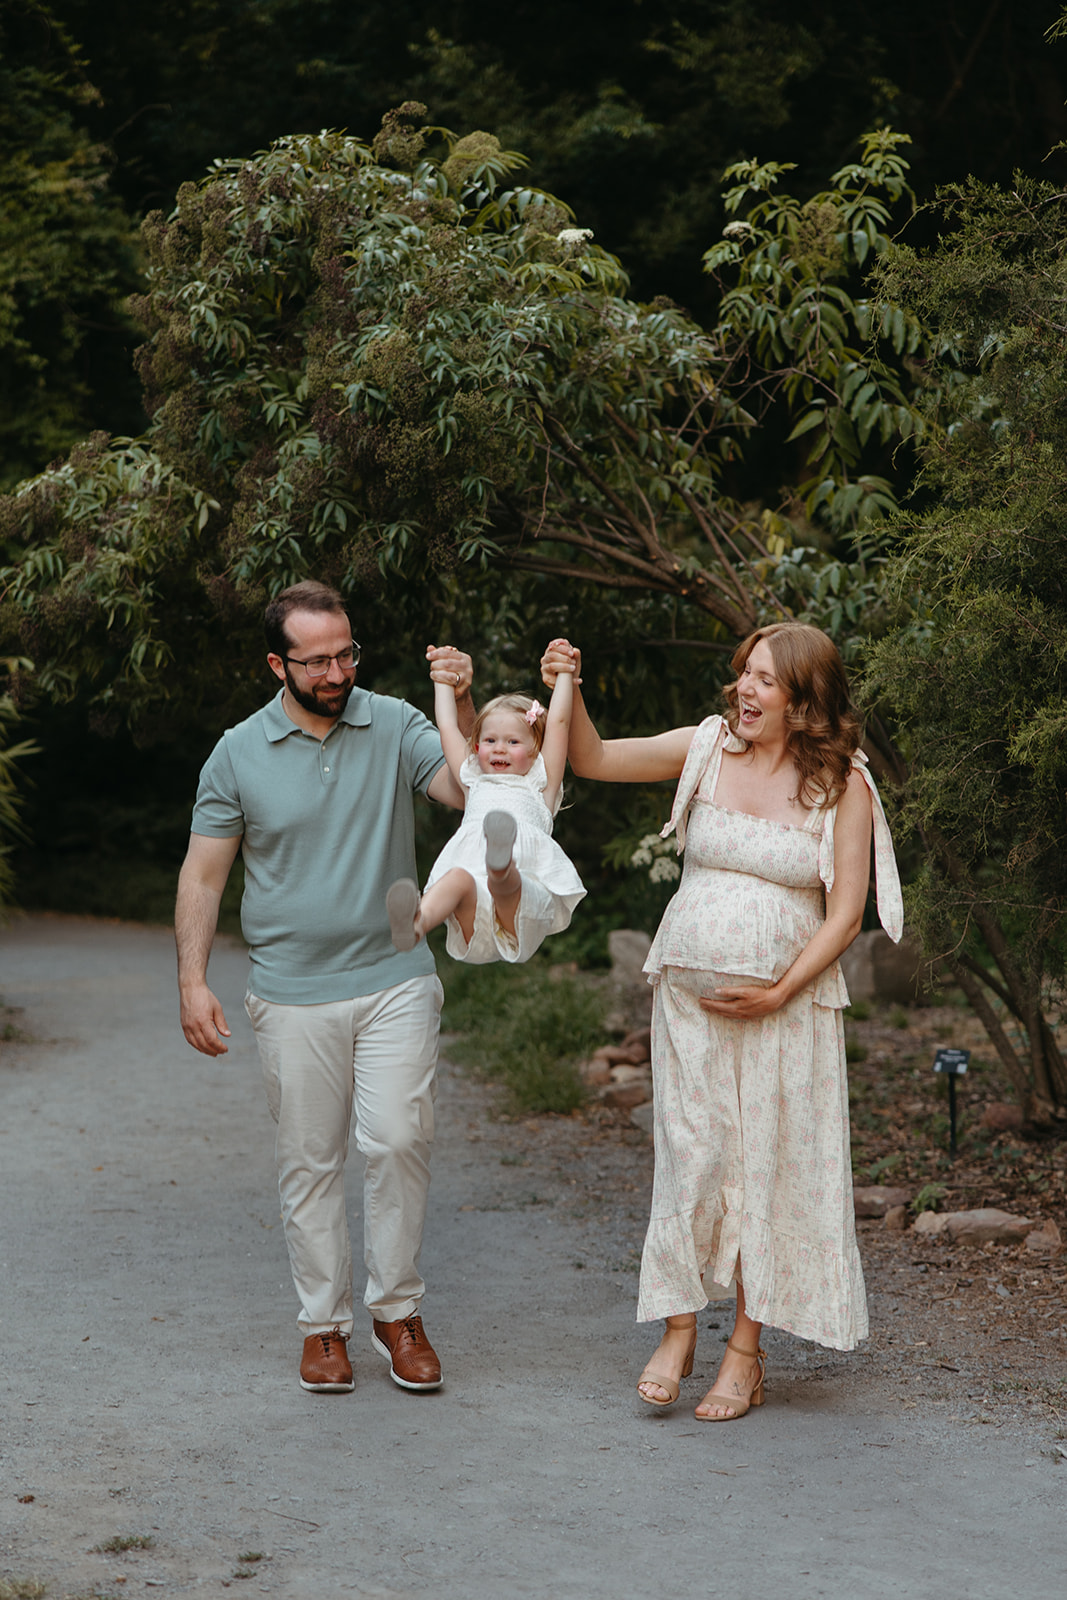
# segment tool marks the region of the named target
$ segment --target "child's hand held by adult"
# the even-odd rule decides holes
[[[558,674],[562,672],[572,674],[576,685],[581,683],[581,651],[565,639],[558,638],[551,641],[547,647],[541,661],[541,670],[542,680],[548,688],[553,688]]]
[[[452,688],[457,698],[469,692],[473,681],[473,666],[470,656],[451,645],[438,646],[430,644],[426,649],[426,658],[430,664],[430,675],[432,681]]]

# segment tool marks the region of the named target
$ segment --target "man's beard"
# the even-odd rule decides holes
[[[313,686],[306,689],[299,688],[294,681],[287,661],[284,665],[286,688],[293,699],[302,709],[315,716],[336,719],[344,710],[355,684],[355,676],[340,686],[326,685],[326,679],[322,680],[324,689],[340,691],[335,695],[331,692],[326,700],[318,698],[321,692]]]

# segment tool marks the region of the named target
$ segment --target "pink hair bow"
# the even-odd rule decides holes
[[[530,726],[534,726],[539,716],[545,713],[545,708],[535,699],[530,707],[524,714],[525,719]]]

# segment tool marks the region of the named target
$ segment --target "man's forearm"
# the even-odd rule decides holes
[[[179,988],[184,988],[206,983],[207,967],[218,921],[221,893],[184,873],[180,877],[175,913],[175,937],[177,950]]]

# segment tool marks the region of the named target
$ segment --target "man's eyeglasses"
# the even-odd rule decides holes
[[[284,661],[303,666],[308,676],[314,678],[324,676],[329,670],[331,662],[335,661],[342,671],[352,670],[359,662],[361,650],[359,644],[353,640],[347,649],[332,656],[326,655],[317,656],[304,660],[287,656],[281,657]]]

